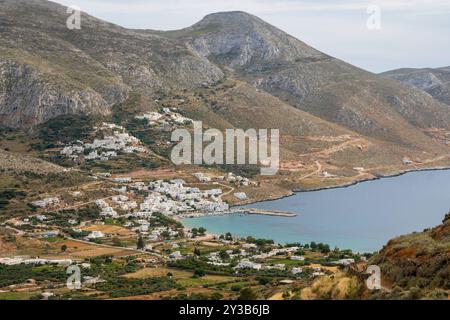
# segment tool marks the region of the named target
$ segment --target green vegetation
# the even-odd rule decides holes
[[[141,236],[139,236],[137,243],[137,249],[142,250],[144,249],[146,244],[145,245],[145,241],[143,237]]]
[[[153,214],[154,219],[154,223],[158,224],[165,227],[172,227],[176,229],[182,229],[184,228],[182,223],[174,219],[164,215],[160,213],[157,213]]]
[[[19,198],[22,199],[27,196],[27,193],[23,191],[18,191],[14,189],[10,189],[0,192],[0,210],[6,208],[11,200],[15,198]]]
[[[189,258],[181,260],[172,261],[168,263],[169,267],[194,271],[197,270],[202,270],[205,272],[215,274],[233,274],[233,269],[229,266],[217,266],[209,264],[207,262],[195,257],[189,257]]]
[[[42,150],[59,146],[62,144],[67,144],[76,140],[82,140],[87,138],[90,134],[95,123],[94,119],[90,116],[84,115],[66,115],[64,116],[56,117],[43,124],[38,127],[38,137],[40,142],[33,145],[34,148],[38,150]]]
[[[0,265],[0,288],[5,287],[10,285],[23,283],[29,279],[33,279],[39,282],[41,281],[62,282],[67,278],[64,268],[56,266],[35,267],[32,265],[22,265],[24,264],[14,266]]]
[[[252,300],[256,300],[258,299],[258,295],[250,288],[245,288],[241,290],[240,291],[240,295],[238,298],[238,300],[245,300],[249,301]]]
[[[447,214],[443,220],[443,224],[432,229],[428,229],[423,232],[418,232],[396,238],[392,240],[378,253],[373,256],[368,263],[379,265],[384,276],[391,280],[395,289],[388,295],[374,295],[373,298],[406,299],[420,299],[429,297],[434,295],[439,296],[440,294],[438,290],[450,290],[450,265],[448,262],[448,254],[450,246],[450,214]]]
[[[98,284],[94,287],[98,290],[105,292],[112,298],[113,298],[142,295],[150,294],[155,292],[166,291],[172,289],[176,289],[178,286],[173,280],[167,277],[152,278],[144,279],[130,279],[115,277],[117,278],[110,279],[104,283]]]
[[[69,228],[71,227],[71,224],[67,221],[74,220],[79,222],[83,221],[87,221],[97,219],[100,217],[100,209],[96,206],[91,206],[78,209],[71,209],[54,212],[50,212],[46,214],[47,218],[46,224],[56,225],[60,227]]]

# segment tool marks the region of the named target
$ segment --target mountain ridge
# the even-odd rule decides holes
[[[433,98],[446,104],[450,105],[450,67],[442,67],[440,68],[422,68],[418,69],[412,68],[404,68],[388,71],[381,74],[392,79],[397,80],[422,90],[430,94]]]
[[[189,28],[173,31],[129,30],[82,13],[82,30],[68,30],[65,24],[67,17],[65,7],[40,0],[5,0],[0,6],[0,124],[18,129],[29,130],[54,118],[67,115],[88,114],[98,115],[107,120],[136,94],[143,96],[132,112],[158,111],[161,106],[176,106],[195,120],[203,120],[205,124],[221,128],[228,126],[250,128],[280,127],[283,141],[282,156],[295,163],[286,166],[290,171],[305,167],[303,161],[314,167],[314,160],[300,161],[296,154],[315,154],[314,150],[326,147],[337,137],[349,136],[354,142],[333,153],[323,161],[330,161],[329,170],[346,167],[350,176],[354,165],[382,170],[393,164],[401,165],[404,157],[415,159],[414,164],[421,165],[442,157],[448,152],[446,132],[450,130],[450,109],[423,91],[363,70],[319,51],[252,15],[242,12],[225,12],[211,14]],[[310,139],[300,144],[297,139]]]

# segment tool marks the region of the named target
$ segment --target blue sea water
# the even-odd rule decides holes
[[[189,227],[204,227],[210,232],[218,234],[229,232],[238,236],[251,236],[274,240],[279,243],[297,242],[306,243],[313,241],[327,243],[332,247],[337,246],[342,249],[351,249],[358,252],[370,252],[378,250],[390,239],[400,235],[422,230],[440,224],[444,216],[450,209],[450,170],[413,172],[400,176],[361,183],[350,187],[298,193],[293,196],[277,200],[252,204],[247,207],[294,212],[298,215],[294,218],[254,215],[229,215],[186,219],[183,223]]]

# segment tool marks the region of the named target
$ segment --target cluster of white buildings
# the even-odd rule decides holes
[[[118,213],[105,201],[101,199],[97,199],[95,203],[101,210],[101,211],[100,215],[109,217],[116,218],[118,217]]]
[[[86,238],[86,239],[91,240],[104,238],[106,236],[100,231],[92,231]]]
[[[72,264],[74,262],[70,259],[42,259],[38,258],[22,257],[14,257],[10,258],[6,257],[8,258],[0,258],[0,264],[12,266],[15,265],[25,264],[42,265],[52,264],[64,266],[68,266]]]
[[[298,251],[299,249],[299,247],[289,247],[285,248],[276,248],[267,253],[262,253],[258,255],[256,255],[252,258],[259,259],[265,259],[281,254],[291,254]]]
[[[158,125],[156,124],[163,125],[184,125],[192,123],[193,121],[192,119],[185,117],[180,114],[169,108],[163,108],[162,113],[156,112],[149,112],[139,116],[134,117],[137,119],[143,120],[147,120],[149,125]]]
[[[257,183],[245,177],[243,177],[239,175],[235,175],[234,173],[230,172],[225,175],[226,176],[221,176],[211,177],[201,172],[198,172],[193,174],[200,182],[210,182],[214,179],[216,179],[220,181],[226,181],[230,183],[233,183],[239,186],[257,186]]]
[[[262,268],[262,264],[253,262],[248,259],[242,259],[234,269],[248,269],[261,270]]]
[[[236,270],[241,269],[251,269],[259,271],[260,270],[277,270],[282,271],[286,270],[286,265],[284,264],[264,265],[260,263],[254,262],[247,258],[243,258],[245,259],[240,260],[238,264],[234,269]],[[291,271],[293,275],[299,274],[303,272],[303,269],[300,267],[292,267]]]
[[[342,259],[332,262],[334,264],[344,266],[348,266],[355,263],[355,259],[351,258],[345,258],[347,259]]]
[[[149,241],[157,241],[163,239],[163,233],[165,233],[170,237],[175,237],[179,235],[179,232],[169,227],[158,227],[151,229],[150,226],[151,226],[149,221],[145,219],[140,219],[130,223],[132,225],[138,225],[134,227],[130,230],[137,232],[142,235],[147,237],[148,242]]]
[[[103,139],[96,139],[91,143],[85,143],[81,141],[76,141],[71,145],[64,148],[60,153],[74,161],[78,161],[82,156],[86,160],[95,160],[108,161],[109,159],[117,157],[119,153],[123,153],[128,154],[138,152],[146,152],[146,149],[142,147],[139,139],[125,132],[125,130],[122,126],[118,126],[114,124],[105,123],[99,128],[95,128],[96,131],[100,131],[108,129],[113,130],[112,134],[103,136]],[[86,151],[90,154],[85,155]]]
[[[243,192],[237,192],[239,193],[234,193],[234,197],[238,199],[239,200],[244,201],[248,199],[247,194]]]
[[[212,178],[208,176],[201,172],[196,172],[198,173],[194,173],[193,176],[197,178],[200,182],[211,182]]]
[[[223,261],[221,257],[219,252],[213,252],[209,254],[207,263],[212,265],[219,266],[227,266],[231,264]],[[241,249],[237,252],[236,252],[232,250],[227,250],[226,252],[229,258],[229,259],[233,259],[247,256],[249,255],[245,250]]]
[[[245,177],[240,176],[235,174],[231,172],[230,172],[223,178],[228,182],[232,182],[240,186],[257,186],[257,183]]]
[[[223,193],[221,189],[200,190],[199,188],[185,187],[185,181],[180,179],[177,179],[166,182],[160,180],[149,183],[148,188],[151,191],[141,205],[137,214],[148,213],[154,213],[158,212],[167,215],[173,215],[195,211],[200,211],[211,214],[216,213],[220,213],[229,210],[229,205],[221,201],[220,196]],[[142,189],[142,184],[135,187]]]
[[[238,264],[234,268],[234,270],[244,269],[263,270],[278,270],[282,271],[286,270],[286,265],[284,264],[265,265],[259,260],[275,256],[281,253],[286,254],[291,254],[299,249],[298,247],[291,247],[287,248],[276,248],[267,253],[253,254],[243,249],[237,250],[227,250],[226,252],[228,256],[227,259],[232,260],[239,260]],[[224,262],[219,252],[211,252],[208,257],[208,264],[219,266],[229,266],[230,262]],[[257,245],[248,243],[242,245],[242,247],[253,251],[257,249]],[[290,270],[295,275],[303,272],[301,267],[295,267]],[[305,257],[295,256],[290,256],[291,260],[303,261]]]
[[[45,208],[52,206],[58,205],[60,202],[59,198],[55,197],[52,197],[32,202],[33,205],[38,207]]]
[[[118,195],[112,197],[112,201],[117,205],[119,206],[121,210],[128,211],[132,210],[138,207],[138,205],[136,201],[130,201],[128,197],[124,195]]]

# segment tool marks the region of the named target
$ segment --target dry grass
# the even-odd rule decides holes
[[[302,290],[300,296],[302,300],[330,299],[336,300],[353,299],[357,296],[359,288],[359,280],[355,277],[349,277],[344,274],[340,273],[335,275],[332,277],[328,276],[324,276],[319,278],[315,280],[311,286],[306,288]]]
[[[126,237],[135,235],[135,233],[130,230],[120,226],[110,225],[93,225],[86,227],[82,227],[81,229],[85,231],[99,231],[107,235],[111,235],[126,236]]]
[[[132,255],[137,253],[131,250],[127,250],[120,248],[114,249],[116,248],[103,247],[95,244],[91,244],[79,242],[72,240],[66,240],[52,244],[51,243],[51,248],[48,252],[42,255],[48,258],[52,257],[72,259],[82,259],[105,255],[111,255],[116,257],[127,256]],[[67,249],[65,252],[61,252],[61,246],[67,245]]]

